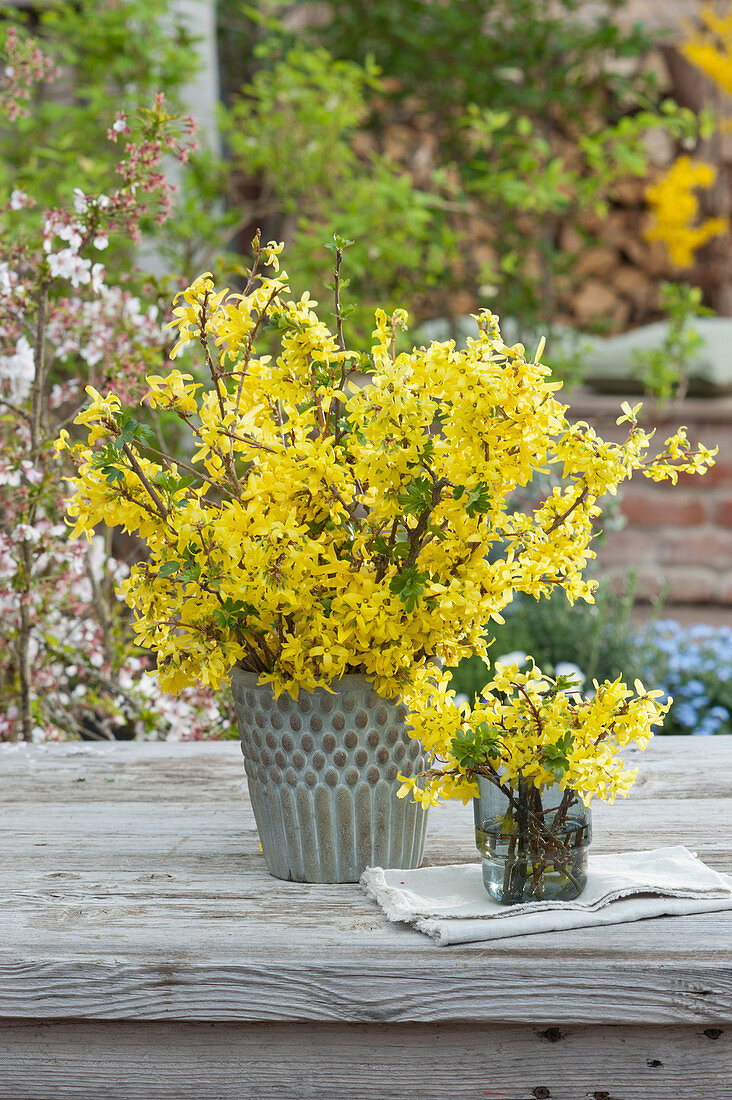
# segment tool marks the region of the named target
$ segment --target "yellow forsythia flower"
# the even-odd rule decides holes
[[[626,769],[620,752],[632,743],[644,750],[671,703],[658,704],[659,691],[646,691],[641,682],[635,681],[635,694],[619,679],[595,685],[591,699],[564,688],[534,665],[522,672],[516,664],[499,664],[472,707],[455,705],[447,676],[429,668],[417,679],[407,695],[413,736],[421,741],[430,756],[430,769],[423,775],[403,777],[400,798],[410,794],[425,806],[443,799],[460,797],[466,802],[477,794],[477,774],[493,776],[513,787],[526,780],[540,790],[552,784],[577,792],[588,805],[593,797],[612,802],[618,794],[627,795],[638,769]]]
[[[693,161],[685,154],[676,160],[666,174],[656,183],[646,189],[645,195],[650,207],[652,222],[644,233],[645,240],[659,240],[666,244],[672,262],[680,267],[689,266],[693,261],[695,251],[709,240],[726,232],[729,225],[728,219],[715,217],[696,224],[699,214],[699,201],[694,192],[695,188],[709,189],[716,181],[716,169],[710,164],[700,161]]]
[[[732,94],[732,5],[725,16],[719,16],[710,5],[704,5],[699,13],[703,26],[699,32],[693,33],[689,39],[680,46],[680,51],[686,59],[698,67],[727,92]]]
[[[592,600],[595,582],[584,578],[602,498],[635,473],[672,480],[679,470],[706,469],[712,455],[674,435],[658,459],[648,459],[649,437],[633,420],[624,443],[605,442],[586,424],[570,424],[548,367],[502,340],[497,317],[478,314],[479,333],[460,351],[451,340],[396,353],[395,332],[407,324],[406,314],[378,311],[370,350],[347,350],[319,316],[310,295],[291,300],[285,274],[270,279],[259,273],[242,294],[216,289],[209,274],[202,275],[178,297],[174,313],[179,347],[198,344],[208,377],[204,386],[177,370],[148,378],[151,414],[176,415],[188,440],[179,457],[162,455],[154,436],[116,396],[90,392],[91,404],[75,421],[88,437],[70,449],[77,471],[67,511],[75,534],[92,534],[101,522],[139,534],[149,554],[119,586],[135,615],[138,644],[157,652],[161,685],[173,692],[193,682],[216,687],[237,664],[295,695],[354,671],[365,673],[383,694],[394,697],[419,684],[427,655],[453,665],[470,653],[486,654],[484,632],[519,591],[542,597],[560,586],[569,600]],[[515,507],[517,493],[541,470],[554,470],[564,477],[545,500],[527,512]],[[423,737],[437,747],[448,734],[452,712],[445,711]],[[348,374],[366,360],[373,369],[368,387],[351,386]],[[273,354],[259,355],[255,341],[266,324]],[[259,250],[276,262],[280,246]]]

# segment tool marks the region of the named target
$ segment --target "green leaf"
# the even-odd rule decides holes
[[[485,514],[490,510],[491,504],[491,496],[489,487],[484,483],[480,482],[474,488],[466,490],[465,510],[468,516],[472,518],[477,514]]]
[[[473,769],[490,761],[500,759],[501,753],[500,739],[502,732],[501,728],[490,726],[487,722],[482,722],[473,730],[468,730],[452,739],[451,750],[453,756],[461,766]]]
[[[434,537],[440,541],[446,540],[447,536],[447,532],[433,524],[429,524],[427,529],[430,534]]]
[[[256,614],[256,609],[250,604],[240,600],[235,600],[230,597],[226,597],[222,602],[221,606],[213,613],[213,617],[216,623],[224,628],[229,628],[243,622],[249,617]]]
[[[193,581],[197,581],[200,579],[202,570],[200,565],[195,561],[188,561],[180,571],[180,578],[184,581],[188,582]]]
[[[389,544],[385,536],[379,534],[373,541],[371,545],[371,551],[373,555],[378,556],[386,557],[391,560],[392,556],[392,548]]]
[[[154,433],[150,425],[138,423],[136,430],[136,437],[142,442],[152,442],[156,439]]]
[[[172,561],[167,561],[159,568],[159,575],[163,577],[171,576],[179,571],[183,563],[177,560],[170,560]]]
[[[406,514],[418,515],[431,506],[432,500],[432,483],[426,478],[420,477],[407,484],[398,496],[398,503]]]
[[[410,566],[395,576],[390,583],[390,591],[398,595],[404,604],[408,613],[413,612],[419,599],[423,592],[425,583],[428,579],[427,575],[422,573],[414,566]]]
[[[556,690],[553,694],[558,694],[564,692],[575,692],[581,689],[583,685],[582,680],[573,675],[560,675],[556,680]]]
[[[548,768],[554,771],[558,779],[568,770],[570,762],[569,757],[572,751],[574,740],[572,732],[568,730],[556,743],[543,746],[543,753],[544,762]]]

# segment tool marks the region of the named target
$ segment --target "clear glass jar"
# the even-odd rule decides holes
[[[488,893],[497,902],[508,905],[553,900],[573,900],[586,886],[588,850],[591,839],[591,813],[577,793],[570,790],[561,791],[556,783],[540,789],[525,780],[513,786],[498,777],[496,782],[479,775],[480,796],[474,800],[476,843],[482,859],[483,880]]]

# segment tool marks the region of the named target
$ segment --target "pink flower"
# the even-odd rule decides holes
[[[31,484],[37,484],[43,480],[43,473],[36,468],[28,459],[23,459],[20,464],[27,481]]]
[[[51,211],[44,220],[43,233],[43,248],[47,253],[52,251],[53,245],[53,239],[56,235],[62,240],[67,241],[71,250],[77,252],[82,242],[84,231],[82,225],[70,219],[68,215],[61,211]]]
[[[88,284],[90,280],[91,261],[80,257],[71,247],[52,254],[48,258],[49,268],[52,276],[69,279],[73,287],[77,288],[83,284]]]
[[[33,350],[25,336],[21,336],[15,346],[15,352],[12,356],[0,357],[0,382],[4,381],[8,383],[9,396],[14,403],[21,402],[29,395],[35,372],[35,366]]]
[[[105,288],[104,280],[105,266],[101,263],[94,263],[91,269],[91,286],[94,293],[101,293]]]
[[[16,525],[13,534],[13,540],[16,542],[24,542],[37,543],[42,537],[40,532],[34,527],[26,523],[20,523]]]
[[[10,464],[0,460],[0,485],[4,485],[10,487],[17,487],[20,483],[20,475],[18,470],[11,468]],[[0,547],[0,558],[2,555],[2,547]]]
[[[71,249],[77,253],[81,245],[83,237],[83,227],[77,223],[69,222],[58,227],[56,232],[60,239],[68,242]]]

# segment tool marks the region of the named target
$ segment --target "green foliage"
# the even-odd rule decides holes
[[[413,611],[420,597],[424,591],[425,583],[429,581],[429,577],[423,573],[415,566],[407,566],[390,581],[390,592],[398,594],[408,613]]]
[[[32,32],[59,70],[58,79],[38,91],[28,116],[0,132],[0,195],[16,187],[31,194],[38,204],[47,208],[68,206],[75,187],[92,194],[110,188],[111,169],[123,156],[124,138],[115,146],[106,136],[119,111],[132,118],[151,103],[155,94],[162,93],[170,110],[181,111],[181,93],[201,62],[195,48],[196,32],[168,0],[50,0],[34,7],[32,19],[26,8],[4,8],[5,24],[23,28],[32,23]],[[220,210],[220,201],[228,186],[226,169],[219,159],[207,151],[194,155],[181,180],[181,192],[174,216],[162,232],[152,216],[142,223],[149,250],[168,258],[172,269],[186,270],[203,262],[212,267],[213,258],[237,218]],[[130,265],[132,251],[115,240],[104,258],[105,266]]]
[[[484,106],[497,104],[513,113],[545,118],[549,103],[554,114],[564,120],[578,117],[578,113],[605,106],[610,97],[618,103],[638,88],[638,73],[625,67],[608,68],[604,63],[610,58],[634,62],[647,46],[647,40],[639,26],[623,33],[614,17],[624,0],[605,0],[596,20],[577,17],[583,0],[453,0],[449,3],[426,3],[422,0],[372,0],[367,4],[330,4],[331,20],[317,31],[336,56],[353,58],[362,62],[371,55],[384,72],[399,79],[401,87],[392,94],[401,102],[406,94],[415,94],[449,143],[451,122],[469,102]],[[315,7],[314,0],[300,7]]]
[[[471,517],[477,514],[485,514],[489,512],[491,504],[491,495],[489,486],[480,481],[473,489],[467,489],[462,485],[455,487],[454,494],[455,499],[461,499],[465,496],[465,505],[466,513]]]
[[[273,0],[259,0],[255,3],[247,3],[243,0],[216,0],[217,49],[220,69],[219,78],[222,103],[228,108],[243,86],[251,81],[261,64],[261,58],[268,55],[273,44],[287,43],[291,46],[295,44],[297,37],[295,33],[289,33],[275,14],[282,6]]]
[[[567,275],[569,258],[557,250],[555,236],[540,232],[539,221],[552,226],[552,219],[573,218],[589,210],[604,214],[615,182],[626,175],[644,177],[648,166],[644,137],[651,128],[664,128],[676,141],[694,136],[709,123],[706,115],[698,116],[668,99],[657,110],[645,109],[585,134],[576,134],[575,148],[559,145],[544,121],[537,121],[526,115],[515,116],[508,111],[468,104],[462,123],[465,133],[464,183],[467,195],[478,199],[482,209],[491,210],[496,221],[499,269],[482,271],[482,280],[498,280],[502,290],[502,308],[522,318],[542,315],[541,296],[547,292],[543,278],[529,277],[526,262],[527,249],[535,248],[541,257],[542,277]],[[536,232],[527,234],[527,218],[536,219]]]
[[[241,260],[241,255],[223,248],[240,223],[240,214],[235,206],[225,205],[223,201],[230,189],[230,167],[225,160],[205,149],[193,154],[181,174],[174,215],[166,223],[164,233],[157,235],[156,248],[172,272],[187,277],[192,271],[230,269]],[[161,294],[169,297],[168,290],[164,287]]]
[[[351,301],[359,301],[349,325],[356,331],[370,331],[373,325],[373,309],[377,301],[388,309],[401,305],[404,298],[419,301],[456,257],[455,236],[441,215],[446,193],[439,180],[432,194],[414,188],[408,173],[382,154],[357,155],[352,140],[368,116],[368,98],[382,89],[373,65],[335,60],[324,48],[277,48],[275,38],[263,52],[263,66],[235,100],[224,121],[235,170],[256,196],[245,204],[247,221],[262,225],[267,236],[288,241],[288,255],[299,280],[293,283],[294,291],[327,286],[331,260],[324,244],[335,236],[351,239],[347,262]]]
[[[676,140],[708,131],[708,122],[668,101],[658,108],[654,78],[642,62],[651,42],[639,25],[621,31],[617,16],[625,0],[602,0],[587,18],[582,0],[451,0],[450,4],[420,0],[377,0],[361,5],[298,4],[311,42],[326,45],[335,57],[378,67],[388,79],[372,103],[370,126],[380,138],[388,125],[418,124],[438,140],[433,189],[437,194],[448,177],[452,186],[449,226],[464,234],[468,215],[486,226],[484,241],[464,241],[458,261],[440,271],[441,290],[461,289],[481,300],[494,295],[503,314],[519,319],[523,330],[546,329],[563,300],[573,293],[573,259],[558,249],[562,223],[590,209],[603,210],[619,177],[646,175],[647,159],[642,137],[649,128],[661,126]],[[429,313],[450,314],[445,293],[417,304]],[[270,0],[268,11],[287,19],[295,6]],[[576,364],[568,363],[565,375],[577,374]]]
[[[662,309],[668,315],[668,327],[664,340],[659,348],[643,351],[637,350],[633,352],[634,366],[633,375],[641,380],[645,392],[655,398],[658,404],[663,404],[672,399],[679,401],[684,398],[688,385],[688,371],[694,355],[705,342],[693,325],[693,318],[712,315],[713,311],[702,305],[702,290],[684,283],[663,282],[660,287]]]
[[[418,516],[424,509],[430,507],[432,495],[432,484],[427,478],[421,477],[407,484],[398,497],[398,502],[405,514]]]
[[[464,729],[451,742],[451,753],[461,768],[474,769],[485,765],[487,761],[492,762],[500,761],[505,745],[506,730],[482,720],[473,728]],[[548,740],[542,747],[542,763],[559,781],[570,766],[570,758],[574,748],[575,738],[572,730],[567,729],[553,742]],[[542,700],[569,693],[578,687],[577,681],[570,676],[560,675],[542,695]],[[533,712],[530,707],[530,715],[533,722]]]
[[[37,98],[30,116],[19,121],[13,130],[0,133],[0,183],[28,190],[42,204],[52,206],[67,201],[75,186],[94,192],[108,186],[109,168],[119,156],[119,150],[104,139],[118,109],[131,114],[150,103],[154,93],[161,92],[176,106],[182,85],[193,75],[197,62],[193,36],[181,20],[170,13],[170,0],[75,0],[51,0],[35,8],[33,32],[62,71],[57,82]],[[6,14],[11,23],[22,24],[28,22],[28,12],[14,7]]]
[[[569,758],[573,748],[574,740],[572,732],[568,730],[554,743],[546,744],[543,749],[543,757],[546,767],[554,771],[556,778],[560,779],[562,774],[569,769]]]
[[[657,109],[644,109],[584,134],[563,135],[525,114],[517,117],[508,111],[469,104],[462,122],[464,133],[462,175],[466,196],[495,227],[495,264],[482,263],[477,272],[479,283],[492,285],[500,298],[502,310],[520,319],[524,331],[541,322],[551,322],[559,289],[572,287],[572,258],[558,249],[559,230],[566,219],[574,223],[583,212],[606,213],[616,180],[628,176],[644,177],[648,163],[643,137],[651,128],[663,128],[676,140],[693,138],[707,126],[707,119],[667,99]]]
[[[475,768],[481,766],[487,759],[492,761],[499,759],[501,754],[500,741],[501,731],[499,727],[490,726],[487,722],[482,722],[473,729],[466,730],[451,740],[451,752],[460,766],[466,768]]]
[[[299,199],[309,192],[334,192],[353,175],[357,160],[346,140],[364,119],[367,111],[365,97],[367,87],[375,87],[375,75],[352,62],[334,61],[325,49],[295,48],[276,61],[271,68],[259,69],[251,83],[243,88],[231,111],[229,137],[232,152],[252,176],[276,174],[276,196],[283,212],[290,214],[297,211]]]

